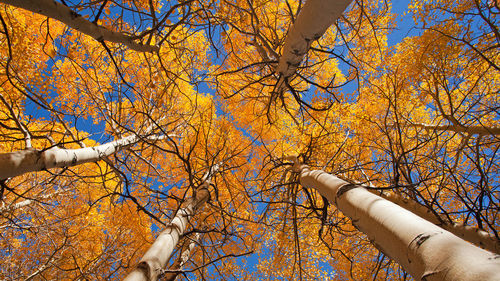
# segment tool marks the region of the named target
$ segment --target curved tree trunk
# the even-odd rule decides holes
[[[141,52],[150,52],[157,51],[159,47],[136,43],[133,38],[122,33],[109,30],[86,19],[65,5],[64,5],[53,0],[0,0],[0,2],[20,8],[55,19],[78,31],[90,36],[99,41],[107,41],[126,45],[130,49]]]
[[[294,169],[300,176],[300,182],[303,186],[316,189],[331,202],[351,220],[354,226],[367,235],[372,243],[382,252],[397,262],[409,273],[418,280],[465,280],[492,280],[500,280],[500,257],[493,253],[479,248],[461,239],[449,232],[401,207],[370,192],[361,186],[349,183],[323,171],[317,170],[310,171],[308,166],[295,164]]]

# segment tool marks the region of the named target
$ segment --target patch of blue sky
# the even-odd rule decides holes
[[[412,0],[401,0],[399,1],[392,1],[392,12],[397,15],[396,20],[396,27],[388,36],[387,41],[389,46],[394,46],[399,43],[405,38],[411,36],[415,36],[419,34],[419,30],[415,28],[415,25],[412,14],[409,10],[409,6]]]

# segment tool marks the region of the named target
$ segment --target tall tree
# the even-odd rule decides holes
[[[372,243],[381,251],[396,261],[408,271],[414,278],[429,280],[496,280],[500,278],[499,263],[495,257],[495,253],[480,249],[424,219],[368,191],[361,186],[347,182],[320,170],[311,170],[294,159],[294,171],[298,173],[301,184],[309,188],[313,188],[317,190],[351,219],[355,227],[366,234]]]
[[[152,262],[149,250],[165,238],[170,246],[150,272],[156,279],[208,279],[389,280],[440,276],[450,260],[470,264],[485,262],[465,271],[449,266],[452,275],[495,277],[493,254],[467,243],[452,234],[497,254],[500,237],[498,226],[499,195],[498,82],[498,4],[494,1],[410,1],[404,15],[399,4],[384,1],[250,1],[232,0],[168,1],[142,0],[106,1],[4,1],[0,8],[0,160],[0,229],[0,246],[4,265],[0,269],[0,279],[121,279]],[[192,204],[199,186],[207,187],[211,198],[198,209]],[[283,159],[295,155],[309,168],[290,173],[290,163]],[[203,185],[206,170],[221,162],[220,173],[214,174],[210,186]],[[40,159],[70,153],[74,156],[54,164]],[[400,40],[396,29],[405,29],[413,16],[414,26]],[[379,213],[362,207],[371,202],[384,207]],[[477,258],[469,262],[459,249],[468,249]],[[172,221],[185,223],[183,229],[173,228]],[[11,161],[23,155],[32,162]],[[186,211],[193,215],[188,217],[175,216]],[[390,223],[404,217],[399,226]],[[440,257],[444,263],[434,266]]]
[[[190,218],[194,216],[198,209],[202,207],[210,198],[210,193],[209,188],[213,174],[218,173],[220,164],[216,164],[210,168],[203,177],[201,185],[195,188],[193,192],[193,196],[188,199],[185,207],[180,208],[176,213],[172,221],[168,224],[166,229],[162,231],[148,250],[141,259],[139,263],[136,267],[124,280],[135,281],[146,280],[158,280],[167,264],[180,238],[186,232]]]

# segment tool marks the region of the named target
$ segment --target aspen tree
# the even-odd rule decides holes
[[[55,146],[48,149],[40,150],[31,148],[19,151],[4,153],[0,154],[0,179],[5,179],[21,175],[28,172],[40,171],[52,168],[57,168],[74,166],[86,163],[98,161],[140,141],[142,138],[136,135],[133,135],[94,147],[87,147],[76,149],[63,149]],[[146,139],[155,140],[161,139],[161,136],[151,136]]]
[[[65,5],[52,0],[1,0],[0,2],[20,8],[52,18],[62,22],[68,26],[94,38],[98,41],[107,41],[126,45],[130,49],[141,52],[153,52],[158,50],[158,46],[151,46],[135,42],[133,37],[126,35],[122,33],[113,31],[98,25],[86,19]]]
[[[175,281],[183,269],[185,264],[186,264],[193,252],[194,248],[198,242],[200,237],[200,233],[195,233],[193,238],[188,239],[190,240],[185,240],[184,244],[181,249],[179,257],[176,259],[175,263],[171,266],[172,270],[169,271],[171,272],[166,273],[164,277],[165,281]]]
[[[451,223],[445,218],[436,214],[425,207],[413,201],[404,198],[398,194],[382,192],[379,196],[406,209],[411,212],[437,225],[459,237],[469,242],[495,253],[500,253],[500,241],[495,237],[487,232],[478,228],[476,228],[456,223]]]
[[[204,175],[203,182],[195,191],[194,196],[189,199],[187,205],[179,209],[172,220],[167,226],[165,230],[162,231],[134,269],[126,276],[125,281],[156,281],[162,273],[174,250],[181,236],[186,230],[189,223],[190,219],[203,204],[209,200],[210,196],[209,188],[211,181],[212,175],[219,170],[221,164],[216,164]]]
[[[293,75],[295,71],[300,64],[303,58],[308,51],[312,43],[320,38],[326,31],[341,15],[346,8],[350,4],[351,0],[331,0],[327,1],[317,0],[307,0],[299,14],[296,20],[289,30],[285,41],[282,53],[276,71],[285,79]]]
[[[370,192],[361,186],[347,182],[337,177],[320,170],[310,170],[306,165],[302,165],[294,158],[295,163],[292,170],[298,174],[300,182],[304,187],[316,189],[320,194],[324,196],[349,218],[357,229],[366,234],[372,243],[382,252],[397,262],[414,277],[419,280],[471,280],[500,280],[500,261],[496,254],[479,248],[461,239],[447,231],[403,208]]]

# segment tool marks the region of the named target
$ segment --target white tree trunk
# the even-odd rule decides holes
[[[136,43],[133,38],[122,33],[109,30],[90,21],[73,11],[68,7],[53,0],[0,0],[0,2],[17,7],[58,20],[59,21],[76,30],[92,37],[98,41],[106,41],[123,44],[133,50],[141,52],[150,52],[157,51],[159,47]]]
[[[295,164],[294,170],[300,174],[300,182],[303,186],[316,189],[348,217],[352,220],[353,225],[366,234],[372,243],[385,254],[397,262],[409,273],[418,280],[454,280],[475,280],[500,280],[500,257],[493,253],[479,248],[459,238],[451,233],[399,206],[372,193],[358,185],[351,184],[325,172],[317,170],[311,171],[307,166]]]
[[[190,219],[203,204],[209,200],[210,196],[208,188],[210,184],[211,176],[218,171],[220,164],[216,164],[207,172],[203,178],[203,184],[196,189],[194,197],[190,199],[186,207],[180,208],[173,219],[163,232],[162,231],[134,269],[127,275],[124,281],[156,281],[166,266],[178,242],[180,237],[185,231],[188,225]]]
[[[8,205],[7,206],[3,200],[0,204],[0,215],[2,216],[6,216],[7,214],[30,205],[36,202],[40,202],[41,200],[50,198],[65,192],[69,191],[71,188],[67,188],[65,189],[61,189],[47,195],[43,195],[38,197],[34,200],[31,199],[27,199],[17,203],[12,203]]]
[[[435,214],[425,207],[417,203],[412,200],[408,200],[397,194],[383,193],[380,196],[387,200],[388,200],[433,223],[441,227],[459,237],[469,242],[495,253],[500,254],[500,242],[496,237],[481,229],[456,223],[448,223],[448,219]]]
[[[196,233],[192,239],[189,243],[186,249],[181,253],[180,260],[179,269],[182,270],[184,266],[188,261],[193,252],[194,248],[198,242],[198,241],[200,238],[200,233]],[[177,272],[177,276],[179,275]]]
[[[134,144],[141,139],[136,135],[132,135],[127,137],[94,147],[88,147],[77,149],[62,149],[57,147],[53,147],[45,150],[27,149],[24,150],[0,154],[0,180],[20,175],[29,172],[39,171],[52,168],[68,167],[90,162],[95,162],[113,154],[125,147]],[[161,137],[154,137],[158,139]]]
[[[181,249],[182,251],[175,263],[171,266],[171,270],[164,276],[163,280],[166,281],[175,281],[182,271],[185,264],[186,264],[190,257],[200,237],[200,233],[195,233],[193,238],[189,241],[185,241],[185,243]]]
[[[192,200],[186,207],[179,209],[174,218],[164,231],[162,231],[155,241],[141,259],[137,266],[129,274],[124,280],[127,281],[156,281],[162,272],[171,256],[178,242],[180,237],[185,231],[188,225],[190,218],[194,215],[197,208],[209,199],[209,194],[208,189],[202,188],[197,191],[196,199]]]
[[[289,30],[287,35],[279,62],[275,72],[280,73],[283,79],[287,78],[294,74],[296,69],[300,64],[304,56],[308,51],[312,43],[320,38],[325,33],[329,26],[335,22],[345,10],[352,0],[307,0],[300,12],[294,23]]]

